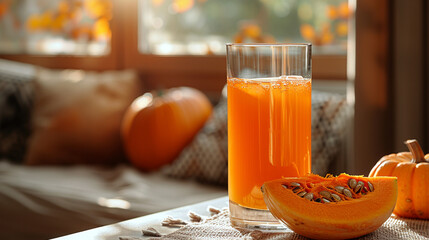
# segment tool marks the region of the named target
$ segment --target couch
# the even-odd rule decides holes
[[[172,163],[155,172],[141,172],[128,162],[122,150],[117,126],[121,116],[132,99],[146,90],[132,85],[126,99],[120,96],[126,83],[121,81],[121,91],[115,92],[117,85],[98,86],[98,82],[107,82],[130,73],[107,72],[98,74],[79,71],[55,71],[0,59],[0,214],[0,238],[5,239],[45,239],[64,235],[156,212],[222,196],[227,194],[227,147],[226,90],[214,107],[213,115],[195,137]],[[312,171],[319,174],[338,173],[338,164],[344,160],[345,137],[344,132],[349,115],[345,95],[314,90],[312,94]],[[97,78],[95,86],[89,85],[74,90],[76,83],[91,82],[86,78]],[[57,84],[63,73],[71,81]],[[87,129],[84,123],[95,122]],[[97,98],[84,98],[95,94]],[[118,102],[118,97],[126,100]],[[81,102],[77,107],[72,105]]]

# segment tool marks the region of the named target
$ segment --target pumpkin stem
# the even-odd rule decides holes
[[[416,139],[412,139],[404,142],[412,154],[413,157],[412,162],[415,163],[426,162],[425,157],[424,159],[424,154],[417,140]]]

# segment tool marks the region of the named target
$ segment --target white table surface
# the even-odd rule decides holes
[[[219,198],[199,203],[178,208],[165,211],[136,218],[113,224],[80,232],[57,238],[54,240],[83,240],[81,239],[90,240],[119,240],[119,236],[138,237],[142,237],[142,230],[152,226],[162,234],[166,234],[177,230],[177,228],[165,227],[161,226],[161,222],[167,217],[169,216],[187,221],[189,220],[188,213],[191,211],[206,217],[210,216],[208,209],[209,206],[215,207],[220,209],[228,207],[228,196]],[[174,199],[170,200],[174,202]]]

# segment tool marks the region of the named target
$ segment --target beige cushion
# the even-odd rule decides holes
[[[208,200],[227,195],[226,189],[202,185],[195,182],[168,178],[157,172],[149,174],[143,173],[128,165],[121,164],[111,168],[81,165],[75,166],[30,166],[16,165],[0,161],[0,230],[0,239],[48,239],[137,217],[186,205]],[[112,236],[100,236],[100,239],[120,239]]]
[[[37,74],[35,85],[35,104],[32,119],[32,126],[33,132],[29,144],[29,148],[25,158],[27,164],[75,164],[79,163],[102,164],[111,164],[125,160],[120,137],[120,125],[124,112],[131,102],[142,92],[136,73],[132,71],[113,71],[100,73],[75,70],[56,70],[40,69]]]

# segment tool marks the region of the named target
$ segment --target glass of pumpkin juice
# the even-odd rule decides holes
[[[260,188],[264,182],[284,177],[298,177],[311,172],[311,44],[227,44],[227,86],[228,108],[228,186],[230,217],[232,225],[247,228],[279,229],[284,228],[271,214],[267,209]]]

